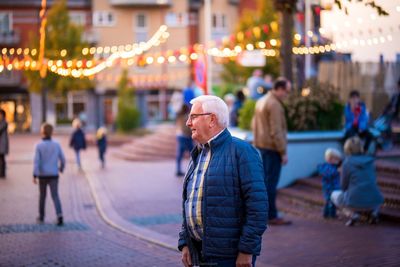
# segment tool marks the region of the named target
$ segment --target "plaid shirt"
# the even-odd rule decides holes
[[[203,198],[204,184],[205,174],[207,170],[211,156],[210,148],[208,143],[204,145],[198,159],[197,165],[193,173],[189,178],[187,186],[187,198],[185,202],[185,208],[186,220],[191,237],[198,241],[202,240],[203,234],[202,206]]]

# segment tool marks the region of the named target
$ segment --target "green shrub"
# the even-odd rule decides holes
[[[254,114],[255,109],[256,101],[249,99],[247,99],[240,110],[239,109],[239,113],[238,124],[239,128],[246,130],[251,130],[251,124],[252,118]]]
[[[327,87],[323,85],[319,85],[315,83],[308,88],[303,90],[303,92],[293,92],[285,103],[285,109],[287,118],[288,128],[289,131],[300,131],[323,130],[334,130],[341,129],[342,125],[343,107],[344,107],[340,100],[338,95]],[[305,91],[308,90],[309,94]]]
[[[140,113],[135,107],[131,106],[124,105],[120,105],[118,109],[118,114],[116,119],[116,123],[117,129],[123,132],[128,132],[139,127],[140,117]]]
[[[134,88],[129,86],[129,82],[127,70],[123,70],[118,86],[118,112],[116,120],[116,125],[118,130],[124,132],[129,132],[139,127],[140,125],[140,113],[135,104],[135,99]]]

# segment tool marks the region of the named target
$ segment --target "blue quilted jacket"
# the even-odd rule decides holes
[[[203,247],[203,257],[236,257],[239,252],[256,255],[260,255],[262,235],[266,229],[268,204],[262,162],[257,151],[249,144],[232,136],[226,128],[216,139],[212,140],[210,145],[211,153],[211,160],[205,175],[202,212],[203,216],[204,232],[202,243]],[[186,225],[184,205],[186,198],[187,182],[194,169],[199,153],[196,147],[192,152],[192,157],[183,187],[183,221],[179,239],[178,247],[181,251],[184,246],[188,246],[193,260],[197,257],[193,253],[191,241]]]

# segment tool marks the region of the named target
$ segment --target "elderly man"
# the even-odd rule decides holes
[[[227,129],[229,115],[227,106],[222,99],[215,96],[205,95],[191,100],[192,108],[186,124],[191,129],[192,137],[199,145],[191,152],[191,160],[185,178],[183,186],[183,220],[182,227],[179,237],[179,248],[182,252],[182,261],[185,266],[249,266],[255,265],[256,256],[260,254],[262,235],[266,229],[267,213],[267,199],[262,162],[256,150],[249,144],[232,136]]]
[[[288,160],[286,151],[287,141],[286,137],[287,133],[287,128],[284,109],[282,102],[287,96],[291,89],[291,83],[284,78],[280,78],[275,83],[273,89],[257,101],[254,115],[252,123],[254,136],[254,144],[259,150],[263,160],[265,175],[265,181],[267,189],[269,206],[268,215],[269,224],[274,225],[289,225],[291,222],[278,217],[278,213],[275,202],[276,198],[276,190],[279,179],[282,164],[286,164]]]

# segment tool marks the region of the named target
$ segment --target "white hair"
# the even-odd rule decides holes
[[[340,159],[342,158],[342,154],[336,149],[332,148],[328,148],[325,152],[325,160],[328,161],[329,161],[331,157],[334,157]]]
[[[190,102],[193,106],[195,103],[199,103],[203,106],[202,107],[204,113],[210,113],[214,114],[217,118],[218,124],[222,127],[226,128],[228,126],[229,120],[229,114],[228,107],[224,101],[220,98],[216,96],[212,95],[201,95],[191,100]]]

